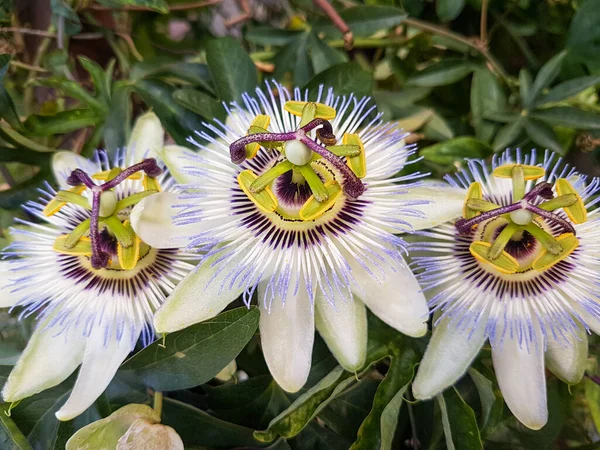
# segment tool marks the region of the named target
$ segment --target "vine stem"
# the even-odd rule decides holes
[[[160,416],[161,416],[163,407],[163,392],[159,391],[155,391],[154,393],[153,408],[156,413]]]
[[[169,12],[175,11],[179,11],[196,9],[217,4],[222,2],[222,0],[205,0],[201,1],[171,5],[170,4],[168,8]],[[87,7],[86,9],[100,11],[154,11],[154,9],[148,7],[140,6],[129,6],[117,7],[117,8],[94,4]]]
[[[480,54],[485,59],[496,74],[505,81],[509,87],[514,87],[517,83],[515,79],[508,74],[498,61],[489,51],[486,45],[479,39],[468,38],[464,36],[449,30],[427,22],[412,18],[407,18],[402,22],[409,26],[441,36],[461,43]]]

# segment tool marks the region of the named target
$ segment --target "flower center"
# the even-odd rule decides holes
[[[158,166],[155,159],[150,158],[125,169],[115,168],[90,176],[81,169],[75,169],[66,182],[74,188],[58,192],[54,199],[49,202],[43,212],[47,217],[55,214],[68,203],[78,205],[90,211],[90,217],[79,223],[70,234],[59,236],[55,241],[53,249],[62,254],[90,257],[91,266],[95,269],[111,268],[121,270],[130,270],[135,268],[140,258],[148,252],[148,246],[139,239],[128,220],[128,214],[123,214],[124,210],[136,204],[144,198],[159,191],[161,187],[155,178],[163,172]],[[113,189],[128,179],[142,180],[143,190],[123,198],[119,199]],[[93,201],[91,207],[88,198],[82,195],[88,189]],[[103,181],[99,186],[93,179]],[[116,253],[118,264],[112,260]],[[139,172],[144,172],[143,178]]]
[[[463,218],[458,220],[455,225],[460,235],[474,235],[474,241],[470,246],[470,253],[482,263],[506,274],[521,272],[532,268],[538,272],[542,272],[552,267],[572,254],[579,244],[573,225],[583,223],[587,220],[587,211],[581,197],[568,180],[563,178],[558,179],[554,187],[543,180],[526,193],[527,181],[537,180],[545,175],[545,170],[541,167],[516,164],[506,164],[495,169],[492,175],[498,178],[510,178],[512,182],[512,204],[502,206],[483,199],[483,189],[479,182],[472,183],[469,188],[463,210]],[[562,208],[568,219],[554,212]],[[554,235],[554,230],[558,230],[558,236]]]
[[[293,214],[294,218],[303,221],[311,221],[320,217],[333,207],[343,193],[348,199],[357,199],[364,192],[365,186],[359,179],[366,176],[366,163],[364,146],[358,134],[344,133],[342,144],[338,145],[330,122],[336,115],[335,109],[323,104],[310,102],[288,101],[284,107],[291,114],[301,117],[299,128],[294,131],[283,133],[273,133],[266,131],[270,121],[270,116],[259,115],[254,118],[246,136],[229,145],[232,163],[238,164],[255,157],[260,147],[281,153],[276,164],[259,176],[249,169],[242,171],[237,178],[240,188],[259,209],[266,213],[279,212],[289,206],[291,197],[295,201],[302,199],[302,206]],[[333,176],[325,176],[319,169],[319,163],[332,169]],[[307,189],[311,192],[311,196],[300,195]],[[316,135],[315,139],[309,136],[313,131]]]

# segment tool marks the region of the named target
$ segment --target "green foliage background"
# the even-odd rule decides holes
[[[0,248],[8,243],[7,227],[24,214],[19,206],[36,196],[42,181],[51,179],[49,162],[53,152],[64,148],[89,156],[98,147],[113,152],[127,142],[133,117],[150,108],[158,115],[171,139],[181,145],[205,121],[225,118],[221,102],[234,101],[269,78],[314,91],[322,84],[334,87],[338,94],[371,95],[388,120],[397,120],[419,146],[417,169],[439,177],[458,168],[464,158],[485,158],[508,147],[548,149],[558,152],[585,174],[600,175],[600,110],[597,87],[600,83],[600,0],[376,0],[332,2],[354,34],[354,49],[346,50],[340,32],[312,1],[249,1],[249,14],[242,16],[244,2],[213,1],[208,5],[161,0],[52,1],[32,3],[25,9],[3,0],[0,7]],[[62,449],[73,432],[129,403],[150,403],[153,390],[166,391],[162,422],[175,428],[190,449],[268,448],[273,450],[350,449],[587,449],[600,448],[600,389],[597,365],[598,337],[591,337],[588,373],[581,384],[569,387],[548,373],[549,424],[534,433],[520,425],[505,407],[490,365],[490,351],[484,348],[467,376],[432,402],[412,402],[410,382],[428,339],[408,339],[371,316],[368,364],[358,375],[345,372],[317,338],[309,384],[297,395],[286,394],[270,378],[257,340],[258,311],[234,306],[216,319],[167,336],[164,350],[158,341],[126,361],[105,394],[83,415],[68,423],[58,423],[53,414],[69,393],[73,379],[22,402],[8,414],[0,413],[0,449]],[[0,316],[0,384],[5,379],[32,331],[32,321],[18,322],[4,311]],[[250,377],[246,381],[221,384],[210,379],[236,355],[238,367]],[[33,31],[37,6],[46,6],[51,13],[46,30]]]

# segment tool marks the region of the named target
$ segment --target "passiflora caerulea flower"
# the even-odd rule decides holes
[[[545,367],[570,384],[581,380],[587,355],[587,331],[600,332],[600,312],[598,288],[600,281],[600,219],[596,208],[600,179],[587,180],[548,151],[539,165],[535,153],[524,155],[507,152],[494,160],[491,171],[484,161],[468,161],[468,168],[449,180],[456,186],[463,188],[465,193],[463,217],[455,222],[439,226],[429,233],[431,241],[418,246],[429,255],[415,258],[421,284],[430,293],[430,304],[437,316],[433,333],[413,386],[414,397],[421,399],[430,398],[452,384],[463,375],[486,341],[490,342],[496,376],[507,405],[518,419],[529,428],[540,429],[547,421]]]
[[[24,208],[36,220],[23,222],[29,228],[12,230],[13,242],[3,253],[12,259],[0,261],[0,298],[2,307],[18,307],[24,317],[38,312],[39,324],[2,390],[4,401],[14,402],[56,385],[63,381],[81,364],[81,369],[70,397],[55,415],[61,420],[69,420],[86,410],[106,388],[121,363],[132,350],[141,335],[147,343],[153,335],[151,324],[152,315],[179,281],[194,267],[183,259],[191,258],[175,249],[156,249],[141,240],[132,229],[129,219],[132,206],[169,184],[154,158],[142,159],[142,155],[149,156],[163,144],[163,131],[156,115],[148,114],[141,118],[134,129],[131,145],[111,162],[103,152],[98,152],[94,160],[88,160],[71,152],[59,152],[53,158],[53,169],[60,188],[59,192],[47,185],[38,201],[28,203]]]
[[[450,208],[460,212],[461,191],[442,184],[418,186],[419,174],[399,175],[413,149],[406,147],[396,124],[384,124],[367,98],[339,97],[321,88],[313,103],[297,88],[292,95],[283,87],[275,84],[276,92],[257,89],[255,98],[244,94],[242,105],[232,103],[227,123],[206,124],[206,129],[197,134],[207,145],[192,141],[201,151],[164,153],[164,161],[181,184],[178,194],[162,193],[141,201],[132,214],[133,229],[148,243],[158,248],[180,245],[204,253],[202,265],[182,282],[155,316],[155,328],[161,332],[174,331],[215,316],[241,294],[248,305],[256,291],[261,312],[260,331],[263,351],[271,373],[284,390],[295,392],[305,384],[310,368],[315,325],[337,359],[347,370],[357,370],[365,362],[367,325],[365,305],[388,324],[408,335],[421,336],[426,333],[427,309],[424,294],[400,255],[405,249],[404,241],[395,235],[412,229],[435,226]]]

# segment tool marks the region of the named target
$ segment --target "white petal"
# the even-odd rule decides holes
[[[417,210],[423,213],[424,217],[418,217],[406,216],[402,219],[406,221],[416,230],[431,228],[457,218],[461,217],[466,194],[466,190],[457,188],[437,182],[424,182],[423,186],[411,188],[407,190],[406,194],[399,194],[395,196],[399,201],[426,201],[426,204],[410,206],[408,208]]]
[[[0,261],[0,308],[6,308],[11,307],[22,298],[23,294],[22,290],[15,292],[10,292],[16,288],[13,284],[14,279],[18,278],[18,275],[10,271],[11,264],[7,261]]]
[[[104,327],[95,326],[87,340],[81,368],[74,387],[67,401],[56,413],[56,417],[62,421],[70,420],[79,415],[89,408],[104,391],[111,381],[120,365],[133,349],[141,331],[126,327],[121,340],[117,340],[115,335],[111,334],[106,342]]]
[[[127,163],[136,163],[145,158],[156,158],[158,155],[158,150],[162,148],[164,144],[164,131],[160,121],[154,112],[149,112],[140,116],[136,121],[129,141],[127,147],[128,154],[126,159]],[[129,155],[133,152],[133,158]]]
[[[160,192],[144,199],[134,207],[130,215],[131,225],[140,238],[149,245],[156,248],[178,248],[185,247],[188,243],[190,238],[204,230],[199,223],[195,223],[187,225],[176,225],[173,221],[173,216],[178,212],[173,206],[182,204],[182,200],[178,200],[178,194],[171,192]]]
[[[155,315],[154,322],[155,327],[158,332],[170,332],[179,330],[211,318],[217,315],[230,303],[240,296],[245,289],[237,283],[231,284],[228,280],[230,272],[230,267],[235,267],[235,260],[224,267],[220,266],[210,267],[216,258],[213,257],[205,261],[195,270],[186,276],[178,285]]]
[[[45,328],[51,318],[40,324],[30,339],[15,367],[10,374],[1,394],[5,402],[12,402],[25,398],[57,385],[66,379],[82,362],[86,343],[86,339],[81,330],[73,327],[57,335],[59,328]]]
[[[472,362],[479,352],[485,341],[485,320],[479,319],[478,328],[470,336],[470,329],[465,330],[457,329],[456,323],[449,323],[450,319],[446,317],[435,327],[424,356],[419,366],[417,374],[412,387],[415,398],[420,399],[429,399],[453,384],[464,375]]]
[[[385,279],[379,280],[369,273],[353,258],[349,258],[352,274],[359,287],[353,286],[354,294],[362,300],[371,311],[387,324],[405,334],[415,337],[423,336],[427,331],[427,323],[429,312],[425,297],[413,273],[403,264],[399,262],[394,262],[384,267],[385,273]],[[376,268],[371,269],[379,277],[382,273]]]
[[[334,300],[335,306],[329,303],[321,293],[317,294],[315,302],[315,323],[318,331],[339,363],[347,370],[353,372],[361,368],[365,364],[367,345],[367,324],[366,309],[363,303],[357,299],[345,300],[337,291]]]
[[[522,348],[520,347],[517,339],[513,339],[507,334],[501,344],[492,349],[493,364],[500,389],[507,405],[516,418],[530,429],[538,430],[546,424],[548,417],[546,394],[546,381],[544,369],[543,338],[540,332],[536,330],[539,349],[530,343],[528,350],[523,341]]]
[[[99,165],[71,151],[61,151],[54,153],[52,161],[52,167],[54,175],[61,189],[68,189],[72,187],[66,183],[67,178],[71,175],[72,171],[79,168],[91,175],[100,171],[101,170]]]
[[[270,310],[266,308],[263,301],[259,300],[261,313],[260,318],[260,333],[263,353],[271,374],[277,383],[286,391],[292,393],[296,392],[304,386],[310,372],[314,334],[314,319],[307,290],[302,281],[297,293],[294,297],[294,289],[295,283],[291,283],[284,306],[282,297],[278,293],[273,298]],[[266,282],[261,282],[259,286],[259,299],[263,299],[266,288]]]
[[[162,148],[158,153],[168,168],[170,173],[177,182],[183,184],[192,183],[199,180],[198,177],[186,173],[190,168],[199,169],[204,166],[196,159],[198,158],[197,153],[184,147],[175,145],[170,145]]]
[[[569,341],[557,340],[552,337],[548,337],[547,342],[547,347],[545,355],[546,363],[546,367],[560,379],[569,384],[577,384],[582,380],[585,370],[588,353],[588,339],[585,331],[581,329],[576,337],[572,332],[566,335]]]

